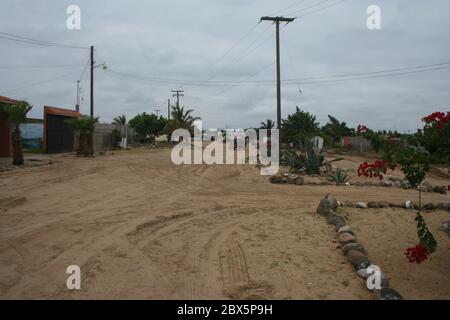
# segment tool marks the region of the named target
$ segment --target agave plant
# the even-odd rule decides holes
[[[329,161],[326,160],[323,154],[323,150],[319,149],[310,139],[305,139],[305,141],[299,143],[299,147],[295,147],[284,151],[281,156],[281,163],[291,169],[291,171],[303,171],[308,174],[320,174],[321,168],[326,166],[333,162],[339,161],[343,159],[336,159]]]
[[[329,180],[336,183],[337,184],[344,184],[349,181],[348,171],[350,170],[346,169],[338,168],[335,170],[333,170],[329,176]]]

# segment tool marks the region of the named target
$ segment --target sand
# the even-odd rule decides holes
[[[208,166],[204,165],[176,166],[170,162],[170,149],[119,151],[111,155],[93,158],[51,157],[54,164],[0,173],[0,298],[69,299],[373,299],[339,250],[334,231],[315,211],[320,200],[328,192],[340,200],[364,201],[377,200],[400,202],[417,197],[416,192],[382,187],[355,187],[271,185],[254,165]],[[442,274],[450,265],[448,240],[437,231],[440,221],[450,216],[448,212],[437,212],[432,222],[433,232],[438,233],[439,247],[436,258],[422,266],[409,265],[401,251],[414,242],[414,223],[403,213],[379,213],[380,222],[369,212],[352,212],[352,221],[358,229],[358,234],[373,256],[392,278],[393,285],[408,298],[449,298],[448,276]],[[81,290],[68,290],[66,286],[66,267],[77,264],[81,269]],[[424,201],[450,201],[449,195],[425,194]],[[356,168],[359,160],[348,157],[343,166]],[[396,255],[386,260],[386,250],[389,245]],[[388,240],[394,237],[398,244],[394,249]],[[433,177],[445,185],[448,181]],[[437,274],[430,278],[424,274]],[[380,240],[379,245],[372,238]]]

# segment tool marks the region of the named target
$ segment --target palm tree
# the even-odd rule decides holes
[[[72,118],[65,121],[69,124],[72,125],[75,131],[79,137],[79,144],[77,152],[80,155],[88,156],[94,154],[93,145],[93,136],[95,128],[95,124],[99,122],[99,118],[97,117],[93,118],[88,116],[82,116],[77,118]]]
[[[123,137],[126,138],[127,138],[127,127],[126,129],[127,121],[126,116],[122,114],[123,115],[114,118],[113,121],[113,122],[116,126],[116,128],[113,134],[115,141],[116,144],[119,144]],[[119,131],[118,127],[120,124],[122,132]]]
[[[21,140],[21,136],[20,125],[26,121],[27,113],[33,108],[28,102],[24,101],[19,101],[15,104],[4,104],[0,105],[1,111],[5,118],[8,123],[12,124],[13,128],[12,137],[13,164],[13,165],[22,166],[24,163],[23,153]]]
[[[127,122],[126,120],[126,116],[124,115],[120,115],[122,116],[119,116],[113,119],[113,123],[117,125],[120,125],[125,126]]]
[[[330,115],[329,116],[329,121],[326,125],[322,127],[322,131],[333,139],[333,143],[339,143],[344,136],[350,136],[352,133],[352,129],[348,128],[345,122],[341,122],[336,118]]]
[[[260,129],[266,129],[267,131],[267,135],[270,140],[271,134],[271,130],[275,128],[275,122],[270,119],[267,119],[266,122],[261,122],[261,126]]]
[[[261,122],[261,126],[260,129],[265,129],[269,131],[269,133],[271,129],[272,130],[275,126],[275,122],[270,119],[267,119],[266,122]]]
[[[193,133],[194,122],[201,119],[200,117],[193,117],[192,115],[193,109],[184,110],[184,107],[177,106],[172,106],[171,115],[171,120],[168,121],[165,129],[168,133],[168,137],[169,141],[173,131],[181,128],[186,129]]]
[[[282,120],[282,129],[283,133],[282,138],[284,142],[289,143],[293,143],[297,145],[303,141],[308,138],[312,138],[319,133],[319,124],[316,120],[316,117],[308,112],[303,111],[298,107],[296,107],[296,112],[288,116],[287,119]]]

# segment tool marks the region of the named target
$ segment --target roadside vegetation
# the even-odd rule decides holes
[[[0,104],[0,118],[6,122],[12,124],[12,143],[13,165],[20,166],[24,165],[24,161],[22,145],[20,125],[25,123],[27,116],[28,112],[33,108],[28,102],[24,101],[19,101],[15,104]]]

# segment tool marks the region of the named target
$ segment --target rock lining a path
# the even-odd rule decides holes
[[[375,266],[369,258],[367,251],[361,243],[359,243],[357,238],[351,227],[346,224],[345,216],[339,215],[336,211],[340,204],[332,196],[328,194],[321,200],[317,209],[317,213],[326,218],[327,223],[335,226],[338,240],[341,246],[341,249],[348,262],[353,266],[357,276],[365,281],[370,277],[372,273],[368,271],[368,267]],[[380,289],[373,290],[374,298],[380,300],[403,300],[403,297],[395,290],[391,288],[389,279],[385,273],[380,270]]]

